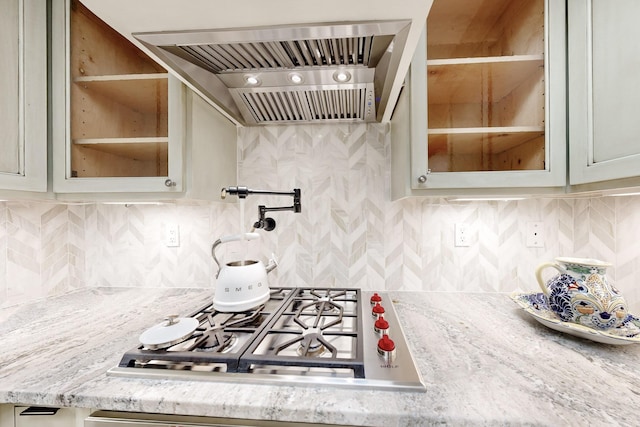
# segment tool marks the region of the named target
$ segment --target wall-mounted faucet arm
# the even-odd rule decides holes
[[[277,195],[290,196],[294,196],[294,204],[296,199],[300,204],[300,189],[295,189],[292,191],[281,191],[259,190],[250,189],[246,187],[242,186],[232,187],[222,188],[221,193],[221,198],[224,199],[228,195],[236,195],[240,198],[246,198],[250,194]]]
[[[249,194],[278,195],[293,196],[293,206],[273,207],[267,207],[261,204],[258,208],[259,212],[259,219],[254,224],[253,229],[261,228],[267,231],[272,231],[276,226],[276,221],[272,218],[266,217],[266,212],[283,211],[292,211],[295,213],[301,213],[301,191],[298,187],[292,191],[287,192],[263,190],[255,190],[240,186],[235,187],[229,187],[221,189],[221,198],[223,199],[228,195],[236,195],[242,199],[246,198]]]

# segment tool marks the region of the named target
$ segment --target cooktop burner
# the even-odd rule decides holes
[[[239,313],[227,313],[216,311],[210,303],[188,315],[199,322],[195,331],[179,342],[163,349],[149,349],[139,345],[124,354],[118,367],[109,370],[108,375],[146,378],[150,377],[232,381],[242,378],[252,382],[350,386],[421,391],[425,388],[408,348],[391,301],[384,294],[368,293],[364,297],[360,289],[338,288],[276,288],[271,290],[271,297],[265,304],[253,310]]]

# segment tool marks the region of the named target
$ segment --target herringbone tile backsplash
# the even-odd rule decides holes
[[[285,286],[336,286],[375,289],[483,292],[506,292],[537,289],[533,271],[538,264],[560,255],[599,258],[615,264],[607,274],[627,297],[633,311],[640,312],[640,291],[635,284],[640,272],[640,197],[566,199],[540,198],[517,201],[450,202],[445,199],[408,199],[392,202],[389,198],[389,134],[387,126],[347,124],[243,128],[239,134],[239,184],[258,189],[281,190],[302,189],[302,213],[274,212],[278,228],[270,233],[261,231],[262,241],[245,244],[228,244],[219,254],[230,261],[246,252],[265,261],[274,253],[280,265],[270,275],[270,284]],[[183,287],[213,287],[216,268],[210,256],[211,243],[218,237],[240,231],[239,204],[185,203],[154,205],[69,204],[9,201],[0,203],[0,307],[88,286]],[[257,205],[290,206],[292,198],[276,196],[249,196],[244,207],[245,229],[257,219]],[[544,222],[544,248],[530,248],[525,245],[527,222]],[[470,228],[470,247],[454,247],[454,223],[466,223]],[[180,230],[180,247],[167,247],[163,240],[165,227],[176,223]]]

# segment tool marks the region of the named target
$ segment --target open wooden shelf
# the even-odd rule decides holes
[[[518,55],[506,57],[461,58],[434,60],[427,60],[428,90],[429,104],[437,104],[452,103],[456,104],[467,103],[496,102],[504,98],[532,76],[539,76],[544,66],[544,55]]]
[[[81,139],[73,140],[73,145],[82,146],[103,152],[107,152],[120,157],[129,157],[141,161],[156,160],[158,150],[167,150],[168,137],[148,137],[144,138],[112,138],[90,139]]]
[[[461,154],[469,154],[477,151],[477,146],[488,143],[492,145],[491,151],[495,154],[505,152],[540,136],[544,136],[544,127],[515,127],[481,128],[443,129],[429,129],[428,133],[429,137],[430,151],[434,153],[446,149],[453,152]]]
[[[82,76],[91,76],[129,74],[167,73],[165,69],[90,11],[79,0],[73,0],[71,6],[70,29],[70,72],[72,79]]]
[[[474,1],[462,0],[435,0],[431,8],[427,28],[427,41],[429,45],[427,52],[427,59],[493,56],[506,56],[528,54],[542,54],[544,50],[544,0],[478,0]]]
[[[429,143],[429,168],[434,172],[495,171],[520,170],[535,170],[544,168],[545,162],[545,148],[544,129],[531,129],[500,128],[496,129],[471,129],[467,132],[430,133],[428,137]]]
[[[544,0],[480,0],[473,2],[465,0],[435,0],[427,20],[427,61],[428,145],[429,167],[434,172],[498,171],[514,170],[540,170],[545,168],[545,101]]]
[[[168,168],[168,73],[139,49],[93,14],[78,1],[73,1],[71,9],[70,88],[70,103],[71,165],[72,175],[79,177],[118,177],[166,176]]]
[[[159,102],[163,99],[167,99],[168,93],[168,73],[156,74],[128,74],[116,75],[84,76],[75,78],[74,82],[86,90],[98,92],[101,96],[107,96],[117,103],[134,110],[146,113],[156,113],[158,110]],[[166,103],[160,103],[161,107],[166,109]],[[160,112],[166,115],[166,110]]]
[[[74,144],[71,152],[73,168],[72,175],[79,178],[96,177],[150,177],[167,175],[168,155],[168,145],[164,142],[149,142],[141,143],[129,142],[125,144],[120,142],[116,143],[103,142],[90,144]]]

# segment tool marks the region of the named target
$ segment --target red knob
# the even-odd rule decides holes
[[[377,293],[374,293],[372,297],[370,299],[370,303],[373,305],[377,304],[375,303],[380,303],[382,300],[381,296]]]
[[[381,316],[376,320],[374,324],[374,328],[379,331],[389,329],[389,323]]]
[[[393,351],[395,349],[395,345],[394,341],[390,339],[388,335],[385,334],[378,342],[378,347],[379,349],[384,351],[389,352]]]
[[[381,303],[376,303],[372,310],[372,315],[378,317],[384,314],[385,310],[380,304]]]

